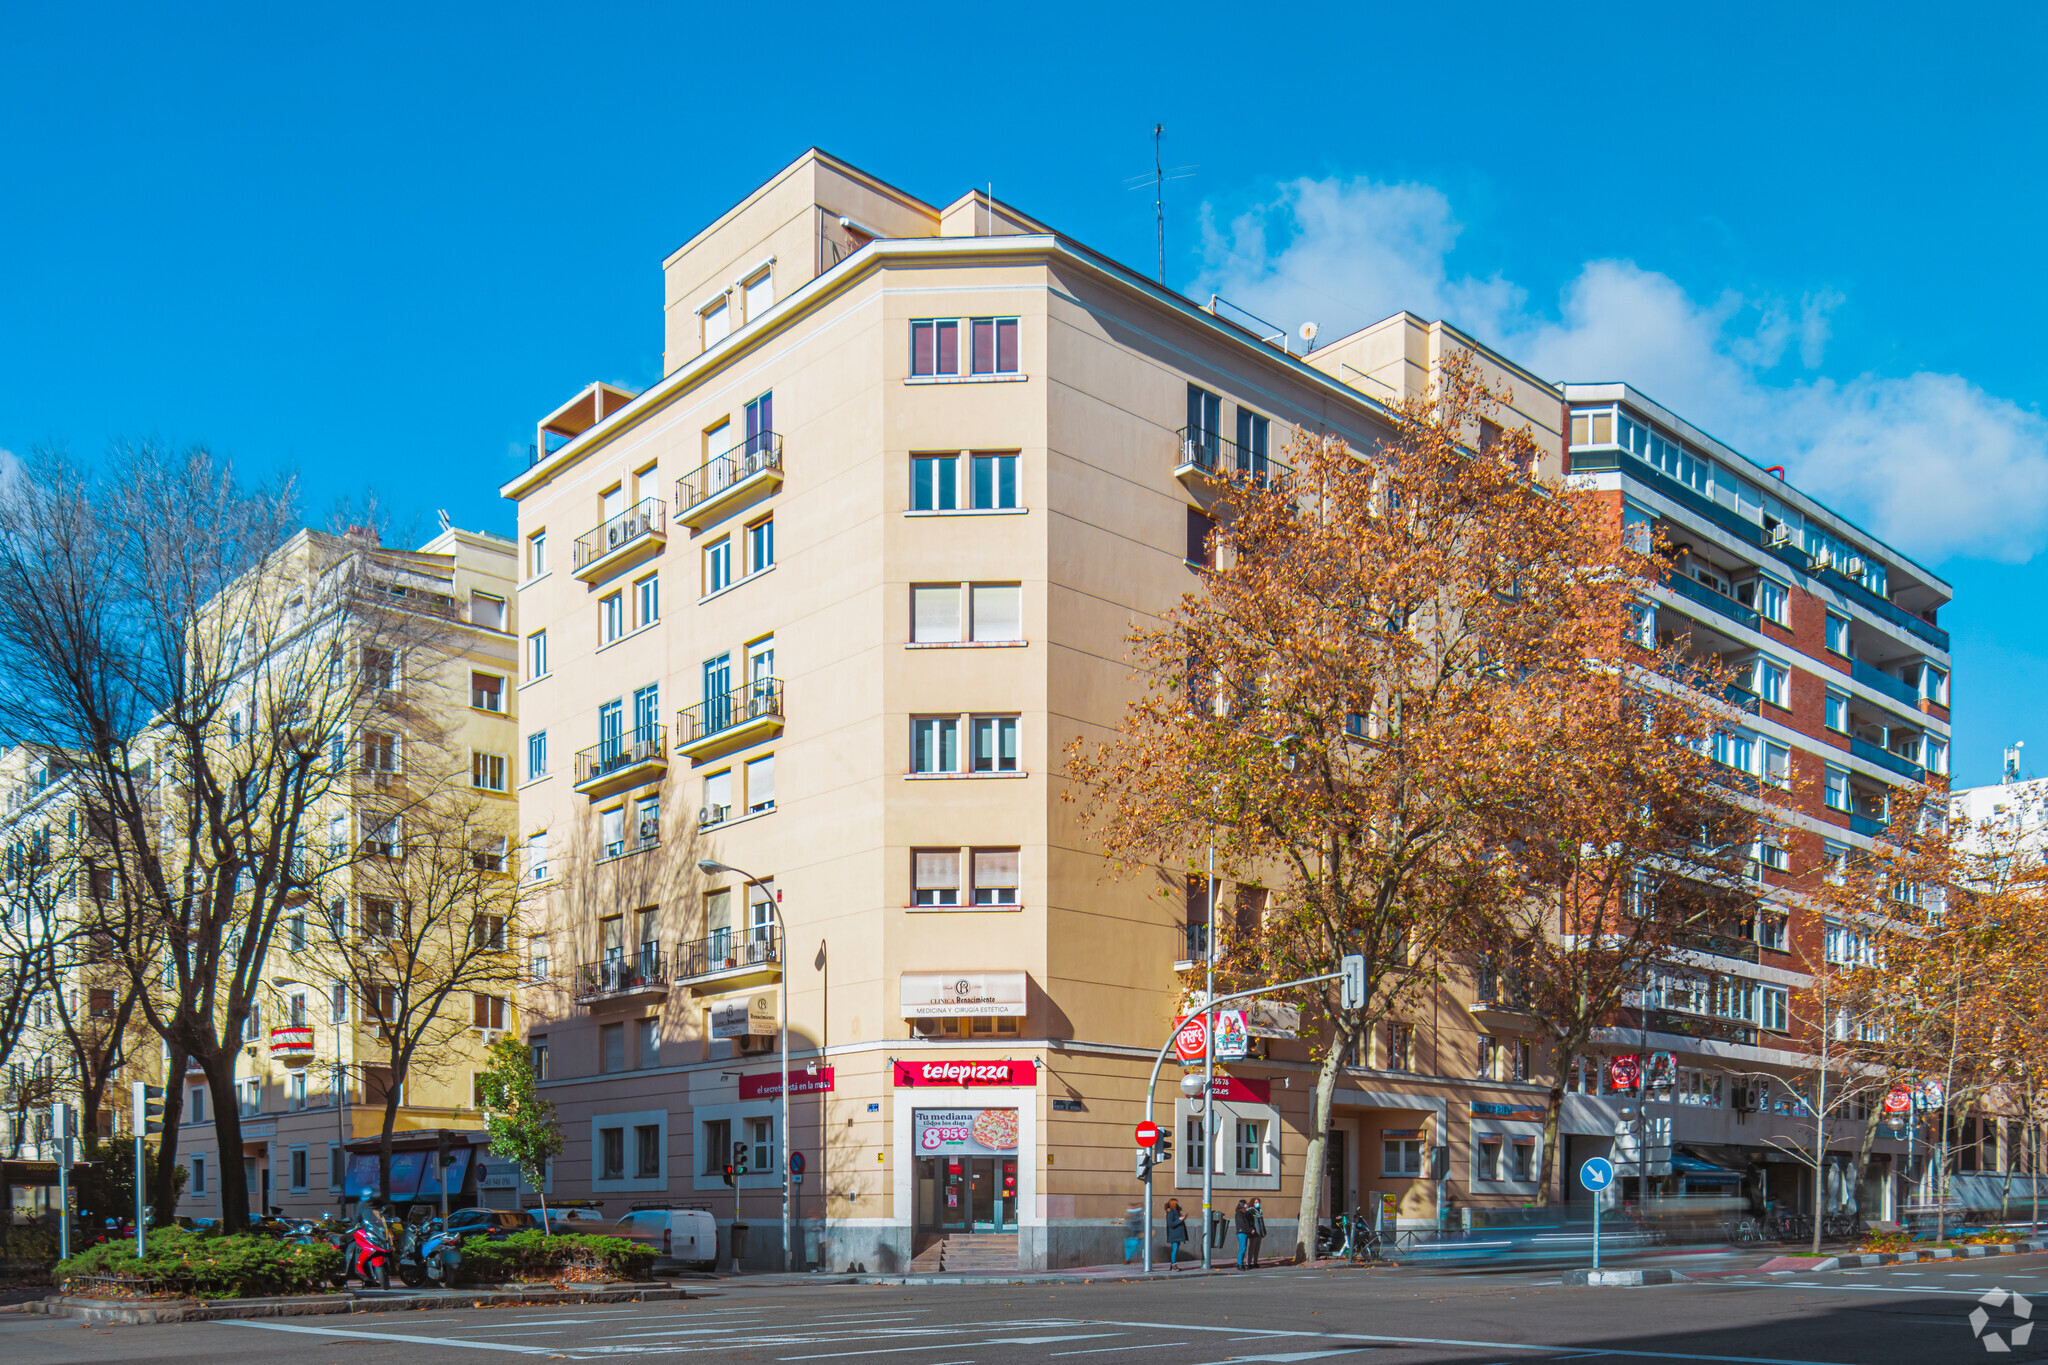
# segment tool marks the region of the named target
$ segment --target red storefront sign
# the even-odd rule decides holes
[[[1256,1079],[1225,1076],[1219,1075],[1215,1079],[1211,1094],[1217,1099],[1228,1102],[1236,1102],[1270,1104],[1271,1079]]]
[[[741,1076],[739,1086],[740,1099],[745,1100],[779,1097],[782,1093],[780,1071],[765,1074]],[[793,1071],[790,1076],[790,1093],[795,1094],[831,1092],[834,1088],[834,1067],[820,1067],[814,1075],[803,1071]]]
[[[950,1060],[896,1061],[893,1068],[894,1085],[901,1086],[1031,1086],[1036,1084],[1036,1063],[1032,1061],[986,1060]]]

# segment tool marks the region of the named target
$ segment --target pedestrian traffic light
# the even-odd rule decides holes
[[[748,1148],[745,1142],[735,1141],[733,1145],[733,1159],[732,1168],[735,1175],[744,1175],[749,1173],[748,1162]]]
[[[1137,1148],[1136,1153],[1136,1162],[1135,1171],[1136,1179],[1142,1183],[1151,1183],[1153,1158],[1151,1151],[1145,1148]]]
[[[163,1088],[136,1081],[131,1087],[131,1122],[136,1135],[153,1135],[163,1132],[164,1120],[165,1092]]]

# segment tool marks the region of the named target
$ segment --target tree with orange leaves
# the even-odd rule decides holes
[[[1364,957],[1368,992],[1362,1007],[1343,1009],[1333,982],[1294,990],[1319,1059],[1305,1172],[1319,1172],[1339,1069],[1443,971],[1450,953],[1501,938],[1502,924],[1524,925],[1527,841],[1541,837],[1546,812],[1580,800],[1568,772],[1610,745],[1666,754],[1689,775],[1702,771],[1710,727],[1697,689],[1648,685],[1625,639],[1660,565],[1622,544],[1608,508],[1592,495],[1534,475],[1538,451],[1527,431],[1508,431],[1479,450],[1476,435],[1503,404],[1467,355],[1446,360],[1431,396],[1401,406],[1378,448],[1357,453],[1335,438],[1298,437],[1287,476],[1229,479],[1218,492],[1217,564],[1197,592],[1129,640],[1144,685],[1115,740],[1070,746],[1070,799],[1086,802],[1086,818],[1120,868],[1183,867],[1213,838],[1218,868],[1270,889],[1263,916],[1225,940],[1225,970],[1249,984],[1332,972],[1347,953]],[[1320,1181],[1304,1178],[1294,1255],[1310,1255],[1320,1214]],[[1598,800],[1620,799],[1635,789],[1618,780],[1599,789]],[[1609,765],[1616,774],[1656,766],[1647,757]]]

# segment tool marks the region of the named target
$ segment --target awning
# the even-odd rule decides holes
[[[1681,1176],[1691,1185],[1737,1185],[1745,1178],[1743,1173],[1720,1166],[1680,1146],[1674,1150],[1671,1160],[1672,1172]]]

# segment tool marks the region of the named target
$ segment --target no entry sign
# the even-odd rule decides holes
[[[1135,1140],[1139,1146],[1148,1148],[1154,1146],[1161,1136],[1161,1131],[1158,1125],[1148,1120],[1137,1125],[1134,1131]]]

